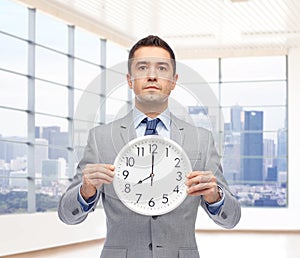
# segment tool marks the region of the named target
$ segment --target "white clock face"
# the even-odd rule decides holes
[[[183,202],[187,195],[185,182],[187,173],[192,171],[190,161],[183,149],[175,142],[167,138],[153,135],[141,137],[133,140],[124,146],[116,158],[114,163],[115,167],[115,175],[113,183],[114,190],[119,198],[127,207],[135,212],[145,215],[160,215],[169,212],[177,207]]]

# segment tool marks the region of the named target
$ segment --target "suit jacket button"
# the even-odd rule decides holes
[[[225,219],[227,218],[227,214],[224,212],[222,212],[221,215],[222,218]]]
[[[72,211],[72,215],[74,215],[74,216],[78,214],[79,213],[79,209],[77,207],[76,209]]]
[[[149,244],[149,249],[152,250],[152,243]]]

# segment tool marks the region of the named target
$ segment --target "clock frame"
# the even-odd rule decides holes
[[[191,163],[187,155],[181,146],[172,140],[168,138],[156,135],[138,137],[126,144],[121,150],[117,156],[114,163],[115,169],[115,175],[113,183],[114,190],[118,197],[126,207],[139,214],[151,216],[164,214],[169,212],[178,207],[185,199],[187,195],[187,188],[185,184],[187,174],[192,171]]]

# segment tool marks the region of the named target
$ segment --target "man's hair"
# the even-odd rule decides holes
[[[177,73],[176,72],[176,64],[175,55],[171,47],[163,40],[160,37],[152,35],[150,35],[138,41],[131,49],[129,53],[128,62],[128,71],[130,75],[131,73],[131,69],[132,61],[134,57],[134,54],[136,50],[142,47],[159,47],[165,49],[170,55],[171,60],[173,67],[173,74]]]

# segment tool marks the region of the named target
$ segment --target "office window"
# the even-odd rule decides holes
[[[15,37],[1,33],[0,34],[0,46],[1,44],[0,53],[1,56],[0,61],[0,67],[3,69],[8,70],[12,70],[12,71],[24,74],[27,73],[27,54],[28,56],[27,48],[27,44],[25,41]]]
[[[74,64],[74,86],[76,89],[80,89],[84,91],[90,91],[99,94],[100,90],[100,84],[99,87],[91,87],[91,84],[99,77],[101,73],[101,69],[100,66],[86,61],[75,59]],[[98,47],[100,47],[100,40],[99,43],[98,41],[99,45]]]
[[[50,114],[65,117],[69,116],[68,115],[68,89],[65,87],[60,86],[55,84],[42,81],[36,80],[35,87],[35,106],[36,112]]]
[[[224,174],[233,191],[243,206],[260,207],[287,207],[287,201],[287,91],[287,83],[286,56],[269,56],[267,57],[250,57],[215,59],[215,61],[202,60],[199,64],[198,60],[184,60],[183,62],[189,65],[200,74],[209,85],[218,100],[218,106],[210,105],[199,107],[185,105],[194,122],[200,126],[207,127],[214,132],[214,137],[222,159]],[[195,92],[195,83],[191,84],[186,84],[187,88]],[[209,117],[210,123],[207,123],[207,117]],[[204,85],[202,81],[198,86]],[[189,103],[196,103],[190,100]]]
[[[187,60],[180,60],[183,64],[187,66],[191,69],[195,70],[198,74],[200,76],[207,82],[213,83],[214,82],[218,82],[219,80],[219,73],[218,66],[219,68],[218,59],[214,58],[215,59]]]
[[[51,16],[46,15],[40,12],[36,12],[36,43],[50,48],[56,50],[56,51],[67,52],[68,44],[68,32],[66,24],[56,19]]]
[[[221,74],[223,82],[236,81],[267,81],[286,80],[286,62],[285,57],[279,56],[270,56],[268,57],[258,57],[236,58],[225,58],[221,60]]]
[[[0,91],[0,105],[3,106],[25,110],[27,107],[27,100],[28,96],[27,91],[27,79],[25,76],[21,76],[12,72],[8,72],[0,70],[0,77],[3,83],[1,84]]]
[[[131,95],[129,95],[129,88],[127,82],[128,81],[123,81],[123,82],[115,86],[111,91],[107,93],[106,103],[106,122],[110,122],[119,118],[120,118],[128,113],[129,109],[131,109]],[[125,79],[125,74],[124,77]],[[126,100],[128,99],[129,101]]]
[[[79,28],[76,28],[75,33],[74,43],[75,45],[75,56],[80,59],[88,61],[95,64],[100,65],[101,55],[100,38],[95,35],[91,33],[85,31]]]
[[[75,162],[78,163],[86,143],[89,129],[94,126],[99,125],[100,121],[95,118],[103,96],[99,97],[102,93],[102,87],[100,81],[100,76],[103,70],[105,64],[101,64],[101,42],[100,38],[93,34],[75,27],[74,36],[74,53],[75,57],[74,60],[74,113],[73,136],[73,146],[75,150]]]
[[[246,206],[269,207],[287,207],[287,106],[287,85],[286,56],[281,56],[271,57],[231,58],[221,60],[221,91],[220,102],[223,112],[227,114],[224,126],[224,134],[225,140],[223,160],[224,164],[224,172],[242,205]]]
[[[114,66],[118,66],[121,65],[119,64],[124,62],[127,63],[128,55],[129,55],[129,51],[117,45],[110,41],[107,41],[107,64],[106,64],[108,68],[113,68]]]
[[[0,127],[0,180],[1,184],[0,203],[0,214],[10,213],[41,212],[56,209],[59,197],[69,181],[70,174],[68,170],[75,166],[69,162],[72,151],[70,147],[71,121],[70,117],[74,102],[71,78],[74,71],[68,67],[71,56],[68,52],[68,41],[70,27],[35,11],[13,3],[9,1],[1,1],[1,20],[5,20],[5,26],[1,26],[0,34],[1,48],[0,74],[2,85],[0,91],[0,115],[3,122]],[[28,26],[37,27],[36,34],[30,46],[27,40]],[[17,21],[6,16],[15,13],[20,13],[20,17]],[[49,29],[55,32],[56,37],[49,37]],[[28,49],[35,48],[35,56]],[[21,29],[25,25],[26,33]],[[32,64],[29,70],[28,64]],[[23,12],[26,16],[21,15]]]
[[[43,47],[37,46],[36,49],[36,65],[35,67],[36,77],[39,78],[50,81],[67,85],[68,71],[68,61],[66,53],[64,54],[59,53],[48,49]]]
[[[0,134],[4,137],[23,137],[25,140],[27,137],[27,113],[24,111],[15,110],[4,107],[2,108],[1,106],[0,111],[0,117],[3,118],[3,123],[1,123],[1,130]]]
[[[28,25],[28,14],[27,10],[24,6],[10,0],[0,0],[0,31],[21,37],[21,38],[25,38],[27,37]],[[16,24],[16,17],[18,17],[18,21]],[[2,46],[6,46],[1,44],[0,44]]]

